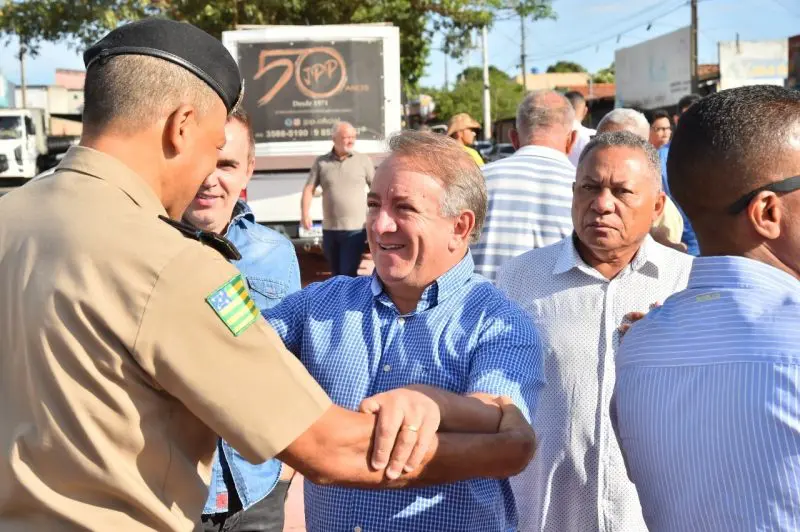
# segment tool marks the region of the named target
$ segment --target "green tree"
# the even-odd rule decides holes
[[[615,66],[613,61],[610,66],[606,68],[602,69],[595,73],[592,77],[592,81],[595,83],[615,83]]]
[[[581,73],[586,72],[586,69],[581,65],[577,63],[570,61],[559,61],[554,64],[549,66],[546,72],[549,73]]]
[[[71,0],[8,0],[0,4],[0,35],[20,37],[29,51],[35,54],[41,41],[66,41],[77,46],[85,46],[122,22],[135,20],[148,15],[163,16],[192,23],[218,37],[222,31],[233,28],[238,24],[287,24],[302,25],[391,22],[401,30],[401,73],[407,87],[414,87],[423,73],[433,35],[442,35],[445,51],[454,57],[471,44],[472,30],[491,24],[497,14],[513,10],[533,19],[553,17],[552,0],[517,0],[510,8],[507,0],[484,0],[479,3],[467,0],[305,0],[97,0],[78,2]]]
[[[472,67],[466,69],[457,77],[457,81],[452,90],[444,91],[430,88],[422,89],[423,93],[431,95],[435,101],[437,119],[446,121],[456,113],[466,112],[480,122],[482,114],[482,101],[483,81],[481,68]],[[524,92],[523,87],[502,70],[490,66],[490,94],[491,112],[493,119],[504,118],[514,116],[517,106],[521,100]]]

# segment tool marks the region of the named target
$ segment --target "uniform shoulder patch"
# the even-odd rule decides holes
[[[234,335],[238,336],[257,320],[259,312],[254,302],[250,297],[241,274],[235,274],[230,280],[207,296],[206,300],[217,315]]]

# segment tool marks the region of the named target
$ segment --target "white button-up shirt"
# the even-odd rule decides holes
[[[619,328],[626,313],[635,311],[646,312],[653,303],[662,302],[671,294],[686,287],[693,257],[658,244],[648,236],[632,262],[611,281],[582,261],[571,236],[554,245],[533,250],[507,262],[498,275],[497,286],[527,311],[538,328],[545,345],[545,370],[547,383],[542,392],[533,423],[540,443],[534,458],[525,471],[512,480],[522,531],[609,531],[634,532],[646,530],[636,490],[628,478],[622,456],[609,417],[609,406],[615,383],[615,355],[620,339]]]

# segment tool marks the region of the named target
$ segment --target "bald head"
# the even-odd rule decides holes
[[[518,108],[516,120],[516,127],[519,145],[538,145],[550,147],[568,154],[571,142],[575,112],[569,101],[560,93],[550,90],[530,92],[521,103]]]

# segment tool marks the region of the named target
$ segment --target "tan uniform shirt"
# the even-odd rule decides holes
[[[323,199],[323,230],[358,230],[364,227],[366,220],[366,204],[367,186],[371,185],[374,174],[374,166],[370,158],[366,155],[355,152],[342,160],[332,151],[317,158],[311,169],[307,184],[314,187],[321,186]]]
[[[664,232],[664,236],[671,242],[676,244],[681,243],[684,226],[683,219],[677,207],[671,199],[667,195],[662,215],[654,224],[653,228],[661,228]]]
[[[278,453],[306,429],[331,405],[328,398],[260,316],[236,337],[206,299],[238,273],[218,252],[184,236],[157,216],[167,214],[150,188],[132,171],[112,157],[90,149],[72,148],[55,174],[26,185],[0,199],[0,497],[0,530],[192,530],[201,515],[217,433],[250,460],[262,461]]]

